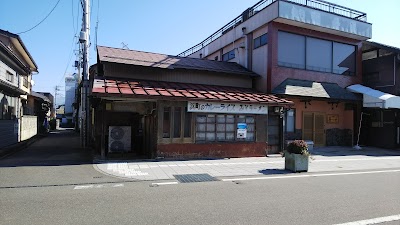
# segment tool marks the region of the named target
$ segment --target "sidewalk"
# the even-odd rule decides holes
[[[175,179],[174,175],[197,174],[208,174],[213,177],[258,176],[276,174],[286,174],[292,172],[284,170],[284,159],[278,155],[274,155],[270,157],[233,158],[227,159],[203,160],[184,160],[170,161],[166,160],[158,161],[113,161],[95,161],[94,167],[101,172],[112,176],[126,179],[143,180],[168,180]],[[361,150],[356,150],[349,147],[326,147],[322,148],[315,148],[313,152],[313,160],[310,160],[309,168],[309,172],[323,172],[365,170],[400,168],[400,151],[375,148],[364,148]]]

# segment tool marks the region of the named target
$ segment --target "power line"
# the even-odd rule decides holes
[[[48,13],[44,19],[43,19],[37,24],[31,28],[25,31],[17,33],[18,34],[20,34],[28,32],[32,30],[38,26],[47,19],[57,6],[59,4],[60,0],[57,1],[57,2],[50,12]]]

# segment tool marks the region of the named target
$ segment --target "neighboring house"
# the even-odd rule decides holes
[[[54,118],[56,117],[56,113],[54,103],[54,97],[51,93],[47,92],[36,92],[43,95],[48,98],[49,102],[50,100],[50,106],[49,104],[50,110],[50,116],[49,114],[50,119]]]
[[[95,69],[91,69],[91,119],[93,123],[91,134],[96,152],[105,157],[111,157],[116,153],[136,157],[154,158],[158,157],[177,158],[226,157],[266,156],[266,143],[268,134],[266,128],[268,121],[268,108],[275,108],[279,110],[292,106],[292,102],[272,95],[258,92],[253,89],[253,80],[259,76],[236,63],[187,58],[129,50],[98,46],[97,74]]]
[[[78,85],[78,79],[75,79],[77,78],[72,76],[70,77],[66,77],[65,80],[65,115],[66,121],[62,122],[64,126],[70,127],[74,127],[75,121],[75,116],[76,116],[74,107],[75,99],[76,89]]]
[[[32,72],[36,72],[39,71],[35,62],[18,35],[0,29],[0,148],[17,143],[22,140],[30,138],[33,134],[31,131],[25,132],[36,119],[28,116],[24,117],[23,109],[27,102],[27,97],[31,92],[31,86]]]
[[[44,95],[33,91],[31,91],[31,93],[28,97],[28,104],[23,110],[27,112],[26,115],[31,115],[36,116],[37,120],[37,131],[41,133],[45,133],[48,132],[48,123],[50,119],[51,113],[51,107],[52,103],[50,99]]]
[[[360,145],[364,145],[389,148],[396,148],[400,147],[400,74],[400,49],[393,47],[373,42],[367,41],[363,43],[362,53],[363,64],[363,85],[353,85],[347,88],[363,95],[363,117],[360,135]]]
[[[356,136],[361,107],[359,97],[345,89],[349,85],[361,83],[362,77],[362,41],[371,38],[371,24],[366,21],[366,14],[358,11],[324,1],[316,1],[264,0],[247,9],[239,16],[197,45],[183,52],[179,56],[220,61],[236,62],[261,76],[255,80],[255,86],[257,90],[266,93],[273,93],[293,101],[295,105],[282,116],[280,111],[270,108],[268,128],[268,143],[270,152],[282,151],[284,133],[287,139],[299,139],[312,140],[316,146],[337,145],[353,145],[353,136]]]

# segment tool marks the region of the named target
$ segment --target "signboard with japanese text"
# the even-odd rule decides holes
[[[268,114],[268,105],[256,104],[234,103],[209,102],[196,102],[188,101],[188,112],[192,112],[215,113],[220,113],[243,114],[264,114],[264,115]]]

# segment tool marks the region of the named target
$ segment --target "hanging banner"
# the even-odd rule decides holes
[[[232,103],[210,102],[195,102],[189,101],[188,104],[188,112],[192,112],[215,113],[221,113],[244,114],[264,114],[264,115],[268,114],[268,106],[260,104],[252,104],[236,103]]]

